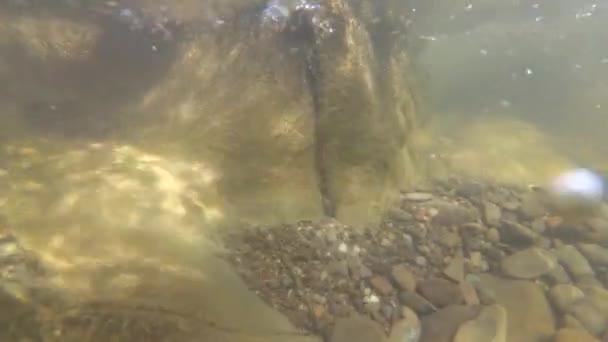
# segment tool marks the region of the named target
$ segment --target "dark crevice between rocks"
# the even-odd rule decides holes
[[[322,73],[320,53],[318,46],[319,37],[311,21],[306,12],[296,12],[290,20],[290,27],[293,29],[286,32],[286,38],[293,44],[304,46],[304,50],[302,57],[304,60],[304,76],[312,102],[313,107],[314,139],[313,151],[315,160],[314,167],[318,182],[318,187],[322,202],[323,214],[328,217],[334,218],[336,214],[335,199],[330,190],[328,165],[324,152],[326,149],[326,140],[325,133],[322,126],[323,122],[322,117],[323,109],[321,105],[323,77]]]

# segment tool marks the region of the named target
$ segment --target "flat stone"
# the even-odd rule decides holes
[[[549,297],[551,301],[558,311],[564,314],[569,312],[569,308],[575,303],[580,300],[585,296],[582,290],[572,285],[564,284],[560,284],[553,287],[549,292]]]
[[[391,274],[393,279],[400,289],[406,291],[415,291],[416,287],[416,278],[409,268],[406,264],[400,264],[393,267]]]
[[[421,324],[419,319],[415,312],[411,309],[407,307],[402,307],[402,314],[403,318],[392,325],[391,331],[388,340],[390,342],[419,342],[421,335]]]
[[[543,289],[538,285],[530,281],[509,279],[488,274],[479,274],[480,281],[479,286],[494,296],[496,303],[500,305],[506,309],[508,317],[508,329],[507,334],[509,342],[519,342],[542,341],[547,340],[553,336],[556,323],[553,315],[553,311],[546,297]]]
[[[560,329],[556,334],[553,341],[556,342],[599,342],[601,341],[583,330],[567,329]]]
[[[578,280],[586,277],[587,276],[594,276],[594,272],[591,266],[588,261],[574,246],[570,245],[564,245],[555,249],[555,254],[559,261],[565,268],[568,273],[572,275],[575,280]]]
[[[377,323],[365,317],[356,315],[351,317],[338,319],[330,335],[329,342],[383,342],[387,340],[382,327]]]
[[[386,296],[391,295],[394,291],[394,289],[390,282],[385,277],[381,276],[375,276],[370,279],[370,283],[373,288],[380,294]]]
[[[463,323],[459,328],[452,342],[507,342],[507,313],[506,309],[499,305],[491,305],[483,308],[478,316],[474,319]]]
[[[460,255],[456,255],[450,262],[443,272],[445,276],[459,283],[464,281],[464,258]]]
[[[581,243],[577,245],[578,250],[585,256],[590,263],[599,266],[604,266],[604,267],[608,266],[608,249],[596,244]]]
[[[430,278],[418,282],[417,287],[418,292],[436,306],[439,307],[444,307],[450,305],[464,304],[464,296],[459,285],[446,279],[438,278]]]
[[[503,259],[501,265],[502,270],[504,274],[510,277],[521,279],[533,279],[544,275],[552,271],[557,265],[557,259],[550,253],[537,247],[533,247],[515,253]]]
[[[502,215],[500,207],[493,203],[485,200],[482,204],[483,216],[484,220],[487,225],[495,227],[499,225]]]
[[[463,323],[476,317],[479,312],[479,308],[457,305],[444,308],[432,314],[422,318],[422,334],[420,342],[451,342],[454,335],[458,329]]]

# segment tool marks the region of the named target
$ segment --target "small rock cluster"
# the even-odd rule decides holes
[[[275,308],[286,314],[296,326],[319,335],[332,342],[403,341],[407,342],[568,341],[608,341],[608,247],[608,218],[601,215],[575,220],[550,212],[541,199],[528,188],[466,180],[452,179],[437,182],[428,188],[404,194],[379,227],[356,229],[330,219],[319,222],[304,222],[276,227],[261,227],[227,240],[229,258],[250,288]]]

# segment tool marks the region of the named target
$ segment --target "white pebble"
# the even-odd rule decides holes
[[[348,245],[347,247],[346,243],[343,242],[339,244],[338,249],[340,252],[345,253],[348,251]]]

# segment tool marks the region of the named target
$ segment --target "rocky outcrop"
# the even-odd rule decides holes
[[[400,8],[390,2],[344,1],[272,1],[255,5],[245,1],[188,1],[162,6],[155,1],[130,0],[94,5],[73,2],[55,7],[41,5],[5,5],[0,26],[0,45],[4,51],[0,80],[9,86],[0,95],[5,101],[2,135],[11,140],[45,145],[60,140],[79,147],[82,141],[118,141],[150,152],[203,163],[215,176],[216,195],[200,195],[223,214],[225,224],[237,220],[265,223],[334,216],[356,225],[377,220],[399,188],[416,177],[408,139],[416,124],[404,35],[405,25],[396,13]],[[43,143],[32,141],[42,135],[50,139]]]

